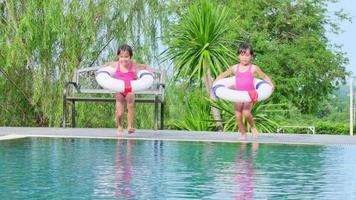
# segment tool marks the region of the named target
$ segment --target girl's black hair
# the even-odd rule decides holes
[[[248,51],[250,51],[250,53],[253,57],[254,53],[252,47],[248,44],[244,43],[246,44],[242,44],[239,48],[237,53],[238,55],[242,53],[244,54],[245,53]]]
[[[131,58],[133,56],[133,52],[132,47],[126,44],[123,44],[123,45],[119,47],[117,51],[117,55],[121,54],[120,53],[120,52],[125,51],[127,51],[129,54]]]

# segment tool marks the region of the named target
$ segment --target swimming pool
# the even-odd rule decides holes
[[[344,199],[356,199],[356,146],[350,145],[318,146],[314,145],[302,145],[221,143],[205,142],[188,142],[98,139],[23,138],[21,139],[0,141],[0,199]]]

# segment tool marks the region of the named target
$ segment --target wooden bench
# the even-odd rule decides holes
[[[284,133],[284,129],[287,128],[303,128],[307,129],[307,133],[312,132],[310,133],[315,134],[315,126],[311,126],[295,125],[288,125],[284,126],[279,126],[277,129],[277,133],[281,133],[280,132]]]
[[[91,67],[79,69],[74,72],[72,81],[66,82],[64,86],[63,101],[63,127],[67,127],[67,123],[71,123],[71,127],[76,127],[76,102],[115,102],[116,100],[114,95],[115,93],[100,87],[95,79],[96,72],[99,67]],[[140,92],[135,92],[135,102],[140,103],[154,103],[154,130],[158,130],[158,125],[159,111],[160,109],[160,129],[164,129],[164,105],[165,83],[165,71],[155,71],[154,74],[154,84],[149,90]],[[67,122],[68,118],[68,106],[71,105],[71,122]],[[99,97],[97,94],[106,94]]]

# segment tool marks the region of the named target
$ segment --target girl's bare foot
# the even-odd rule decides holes
[[[258,133],[255,127],[253,128],[251,128],[251,133],[253,138],[258,138]]]
[[[117,130],[117,134],[120,136],[124,135],[123,134],[123,128],[122,127],[118,127]]]
[[[128,127],[127,129],[129,134],[134,133],[135,132],[135,128],[131,127]]]
[[[242,132],[239,138],[240,140],[244,140],[245,142],[246,138],[246,134],[244,133],[243,135]]]

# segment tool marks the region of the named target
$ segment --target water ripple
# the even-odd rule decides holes
[[[300,145],[202,143],[194,142],[178,142],[77,139],[54,139],[29,138],[0,142],[0,199],[343,199],[356,199],[356,146],[322,146]]]

